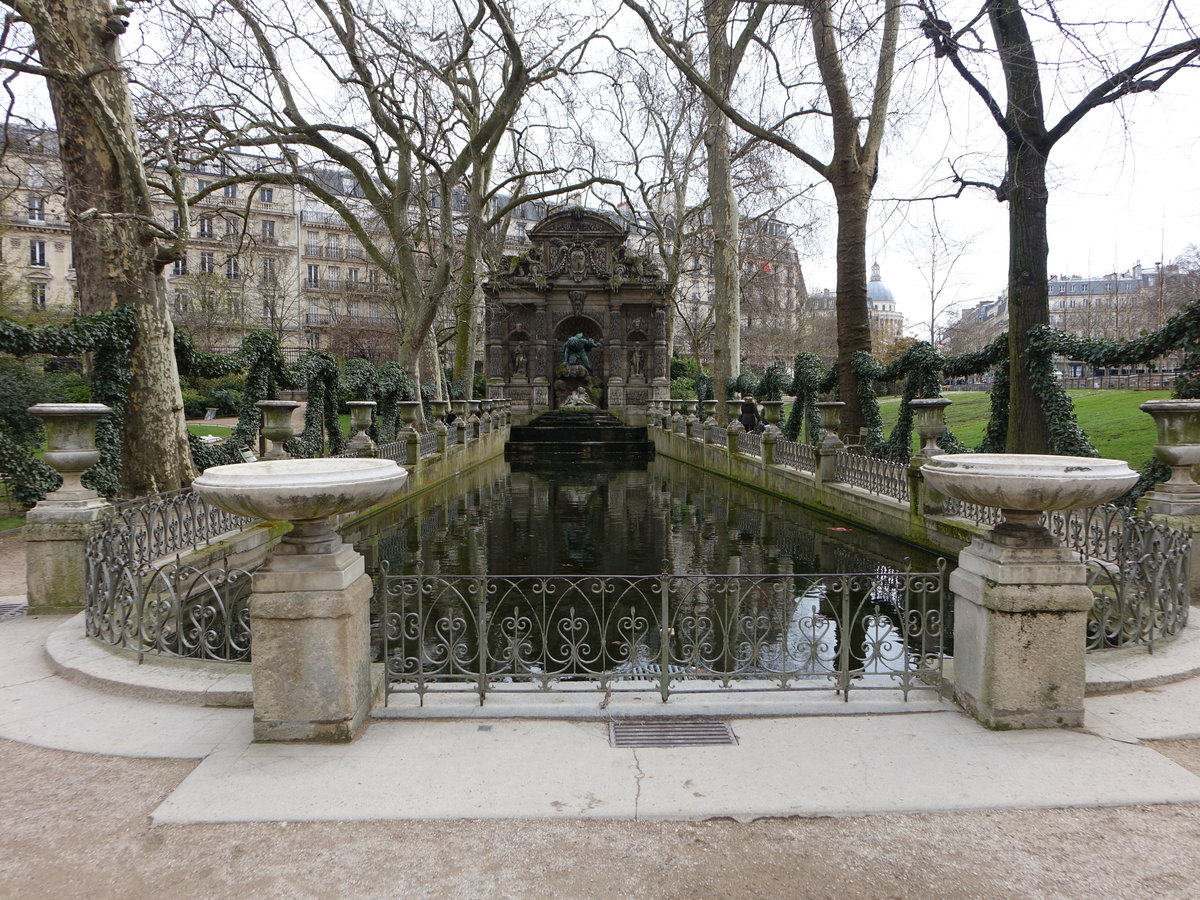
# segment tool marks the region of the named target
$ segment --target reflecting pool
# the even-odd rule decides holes
[[[360,524],[348,535],[364,553],[378,585],[373,621],[376,658],[387,662],[389,694],[447,690],[487,692],[538,689],[658,690],[663,696],[683,690],[849,688],[936,690],[949,635],[944,586],[936,558],[899,542],[806,512],[794,505],[664,459],[633,469],[575,465],[553,470],[519,470],[501,461]]]

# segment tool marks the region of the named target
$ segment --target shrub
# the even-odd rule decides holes
[[[207,407],[213,407],[217,409],[220,416],[234,416],[238,415],[244,394],[240,391],[227,388],[223,388],[214,391],[208,395],[205,402]]]
[[[192,389],[186,389],[182,392],[183,398],[185,417],[189,419],[202,419],[209,404],[205,396],[198,392]]]

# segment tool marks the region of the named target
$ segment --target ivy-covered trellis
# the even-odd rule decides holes
[[[0,318],[0,351],[21,358],[36,355],[62,357],[92,354],[90,391],[92,400],[109,406],[115,413],[98,421],[96,438],[101,460],[83,478],[85,486],[109,496],[115,494],[120,484],[121,458],[118,422],[127,401],[130,376],[129,351],[136,328],[136,319],[132,308],[120,307],[113,310],[84,316],[63,324],[28,327]],[[61,486],[61,476],[53,469],[33,456],[28,448],[0,432],[0,470],[16,501],[29,505]]]
[[[940,397],[943,380],[992,372],[991,415],[979,452],[1003,452],[1008,424],[1007,335],[1001,335],[985,348],[970,354],[946,357],[925,341],[915,344],[887,366],[862,352],[854,357],[862,407],[868,430],[866,445],[872,455],[904,461],[910,456],[913,426],[912,399]],[[1076,419],[1073,402],[1060,385],[1054,370],[1054,357],[1061,356],[1099,367],[1147,364],[1177,352],[1180,356],[1180,369],[1173,391],[1174,398],[1200,398],[1200,299],[1192,301],[1159,328],[1131,340],[1090,339],[1042,325],[1033,330],[1027,362],[1051,426],[1051,451],[1058,455],[1091,456],[1098,455]],[[787,437],[797,441],[806,423],[809,439],[815,443],[821,435],[815,403],[820,396],[834,392],[838,383],[836,366],[827,368],[814,354],[800,353],[795,359],[791,393],[797,397],[783,431]],[[875,390],[876,383],[904,382],[899,418],[890,435],[885,437]],[[963,452],[968,449],[948,430],[938,444],[948,452]],[[1165,471],[1153,470],[1143,474],[1147,486],[1165,477]]]
[[[372,436],[376,441],[393,439],[397,429],[398,401],[416,398],[414,383],[396,362],[375,366],[363,360],[348,360],[343,370],[327,351],[309,350],[295,363],[287,364],[278,337],[265,331],[248,334],[235,353],[222,355],[198,351],[186,335],[176,333],[175,350],[181,377],[219,378],[240,373],[245,383],[238,423],[225,443],[213,447],[192,436],[189,445],[197,469],[242,461],[241,450],[251,447],[262,425],[256,401],[276,398],[280,390],[306,390],[308,402],[303,433],[285,445],[295,458],[342,452],[346,443],[337,418],[341,395],[378,403]],[[29,328],[0,318],[0,351],[22,358],[33,355],[72,356],[91,355],[90,393],[93,401],[109,405],[115,413],[99,422],[96,434],[102,460],[85,475],[84,484],[111,498],[120,486],[120,437],[117,425],[128,398],[129,350],[137,324],[131,309],[120,308],[63,323]],[[58,487],[62,480],[56,471],[35,458],[29,448],[0,433],[0,472],[17,500],[30,506]]]

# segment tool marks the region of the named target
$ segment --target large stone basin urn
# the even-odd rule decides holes
[[[206,470],[193,484],[193,489],[211,503],[235,514],[292,522],[292,528],[253,577],[250,605],[255,740],[280,741],[343,741],[352,739],[370,711],[373,695],[370,673],[369,604],[373,591],[362,557],[333,531],[329,517],[367,508],[394,497],[402,488],[407,473],[391,460],[366,458],[269,460],[250,465],[217,466]]]
[[[939,492],[962,501],[1003,509],[1005,520],[963,550],[948,583],[954,598],[954,691],[956,700],[986,725],[1000,729],[1082,725],[1085,678],[1086,619],[1094,603],[1085,565],[1040,524],[1041,512],[1099,505],[1125,493],[1139,478],[1123,461],[1089,458],[1010,454],[946,454],[927,459],[922,467],[925,479]]]
[[[1124,461],[1084,457],[1069,457],[1048,455],[971,453],[967,454],[941,454],[928,459],[923,466],[924,477],[938,491],[961,501],[1002,510],[1005,521],[992,530],[993,536],[1009,536],[1030,541],[1029,546],[1055,546],[1054,538],[1040,523],[1041,512],[1096,506],[1107,502],[1126,492],[1136,483],[1138,476]]]

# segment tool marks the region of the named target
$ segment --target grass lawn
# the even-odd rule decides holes
[[[1151,456],[1156,433],[1153,419],[1139,409],[1139,405],[1150,400],[1170,398],[1170,391],[1094,390],[1067,391],[1075,405],[1077,420],[1102,457],[1125,460],[1132,468],[1139,469]],[[959,439],[972,448],[982,441],[990,411],[989,395],[985,392],[948,392],[947,397],[953,401],[946,414],[947,423]],[[893,427],[898,416],[900,397],[890,397],[879,400],[886,433]],[[918,445],[914,436],[914,451]]]
[[[225,438],[231,434],[233,429],[227,426],[194,424],[187,426],[189,433],[199,436],[215,436]]]

